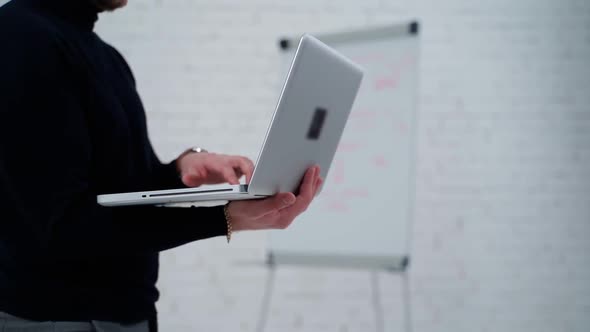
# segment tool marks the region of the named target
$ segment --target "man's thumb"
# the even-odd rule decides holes
[[[200,178],[198,175],[198,174],[193,173],[189,173],[182,176],[182,181],[186,186],[191,187],[197,187],[201,185],[202,185]]]

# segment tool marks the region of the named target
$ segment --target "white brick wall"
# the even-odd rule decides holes
[[[255,159],[276,100],[279,63],[276,41],[278,36],[309,31],[330,31],[417,18],[423,23],[417,203],[414,236],[414,255],[411,273],[415,331],[590,331],[590,131],[590,0],[492,0],[474,1],[302,0],[298,1],[260,0],[131,0],[127,9],[102,17],[97,31],[121,50],[134,69],[148,114],[151,138],[162,159],[170,160],[187,146],[198,144],[219,152],[243,154]],[[255,331],[266,273],[260,265],[265,253],[266,233],[239,234],[229,247],[220,239],[196,243],[162,254],[160,317],[162,331]],[[292,269],[278,270],[275,298],[266,331],[370,331],[376,328],[368,272]],[[401,293],[397,276],[379,275],[387,331],[401,330]]]

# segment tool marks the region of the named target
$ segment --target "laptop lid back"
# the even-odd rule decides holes
[[[296,192],[307,168],[316,164],[321,166],[321,177],[326,178],[362,80],[363,73],[361,68],[345,57],[310,35],[304,35],[301,39],[260,153],[248,192],[258,195],[272,195],[278,192]]]

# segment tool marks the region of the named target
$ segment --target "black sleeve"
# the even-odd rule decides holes
[[[168,189],[187,188],[182,181],[179,173],[177,169],[176,160],[163,164],[156,155],[150,145],[150,149],[151,155],[153,173],[152,176],[153,180],[154,188],[161,189]]]
[[[96,203],[96,193],[92,189],[90,177],[92,146],[84,107],[77,92],[77,83],[72,78],[71,65],[55,40],[40,38],[36,42],[19,45],[20,41],[16,40],[0,54],[0,213],[0,229],[12,232],[22,249],[40,257],[63,258],[122,253],[145,253],[163,251],[192,241],[226,234],[226,227],[222,207],[206,208],[168,208],[148,206],[122,207],[102,207]],[[169,179],[170,165],[160,165],[161,179]]]

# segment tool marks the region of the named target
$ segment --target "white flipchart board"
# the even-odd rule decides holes
[[[272,231],[270,237],[269,264],[303,264],[329,266],[348,266],[393,269],[404,269],[408,264],[415,183],[415,150],[419,46],[418,23],[413,22],[379,28],[316,36],[321,40],[361,65],[365,71],[365,77],[322,192],[310,208],[287,231]],[[283,39],[280,43],[283,58],[284,74],[290,65],[298,39]]]

